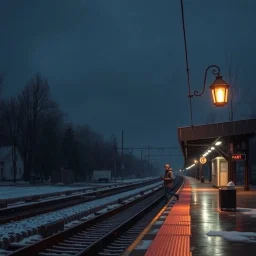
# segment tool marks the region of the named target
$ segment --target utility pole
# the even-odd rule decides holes
[[[150,166],[149,160],[151,158],[149,157],[150,153],[150,146],[148,146],[148,171]]]
[[[123,149],[124,135],[123,131],[122,129],[121,136],[121,161],[122,163],[121,168],[121,172],[120,176],[123,178],[122,174],[123,175],[124,166],[123,155],[123,151],[124,147]]]
[[[114,145],[114,153],[113,151],[114,155],[114,169],[115,181],[115,183],[117,178],[116,165],[116,145]]]
[[[145,172],[146,166],[148,169],[147,173],[149,173],[150,162],[149,161],[151,156],[163,156],[167,157],[172,156],[182,156],[177,154],[170,154],[171,150],[175,150],[180,149],[176,146],[158,146],[150,147],[152,146],[142,147],[124,147],[124,134],[122,129],[121,147],[122,148],[116,148],[117,150],[121,150],[121,170],[124,170],[123,155],[124,150],[140,150],[141,152],[141,157],[143,164],[143,174],[145,178],[146,170]],[[164,151],[169,150],[169,156],[168,154],[164,155],[150,155],[150,151],[152,151],[153,150]],[[143,150],[147,150],[148,154],[147,155],[143,155]],[[144,163],[145,162],[143,161],[147,159],[148,165],[147,163],[147,167]],[[146,159],[142,159],[144,156]],[[122,176],[121,173],[120,176]]]
[[[144,171],[143,158],[143,150],[141,150],[141,158],[142,172],[142,177],[144,177]]]

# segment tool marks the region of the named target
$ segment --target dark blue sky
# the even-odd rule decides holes
[[[48,79],[53,97],[57,100],[72,122],[88,124],[107,138],[113,133],[120,137],[122,128],[125,134],[125,146],[178,146],[177,137],[177,127],[190,125],[188,108],[187,87],[180,5],[180,1],[158,0],[8,0],[0,0],[0,69],[5,73],[3,96],[7,97],[18,93],[35,72],[39,72]],[[247,87],[254,83],[254,72],[256,36],[254,32],[256,28],[256,2],[252,0],[214,0],[184,0],[188,47],[192,89],[202,90],[204,72],[208,65],[215,64],[220,66],[224,79],[228,80],[225,59],[225,51],[232,55],[233,64],[240,66],[239,77],[236,87],[241,89],[236,97],[243,103],[241,96]],[[193,100],[194,124],[206,123],[209,113],[214,112],[217,116],[216,122],[228,120],[228,108],[216,109],[211,105],[208,87],[204,96]],[[169,159],[162,159],[161,163],[168,161],[176,168],[183,165],[182,158],[173,157]],[[247,111],[241,103],[237,108],[236,119],[245,118]],[[209,73],[207,86],[213,81],[214,77]],[[251,95],[256,93],[251,89]]]

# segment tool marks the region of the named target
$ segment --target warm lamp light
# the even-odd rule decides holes
[[[201,96],[204,94],[206,85],[207,74],[210,69],[212,69],[212,74],[216,77],[213,83],[210,87],[212,94],[213,102],[216,107],[222,107],[226,105],[228,101],[228,90],[230,86],[223,80],[221,75],[220,74],[220,69],[219,67],[215,65],[212,65],[208,67],[205,72],[203,88],[202,92],[200,93],[196,90],[195,89],[194,93],[189,95],[190,99],[191,98],[194,96]]]
[[[215,80],[213,83],[210,87],[211,93],[212,91],[213,102],[216,107],[222,107],[226,105],[228,101],[228,90],[230,86],[224,81],[220,75],[217,75]]]

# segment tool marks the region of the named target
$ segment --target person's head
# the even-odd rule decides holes
[[[170,165],[169,164],[165,164],[164,168],[165,168],[166,171],[168,171],[170,167]]]

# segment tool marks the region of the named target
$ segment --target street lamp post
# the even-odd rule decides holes
[[[187,75],[188,95],[190,106],[190,113],[191,125],[193,128],[193,120],[192,101],[192,97],[195,96],[201,96],[204,94],[208,70],[212,68],[212,72],[216,77],[215,81],[214,82],[210,87],[210,88],[212,92],[213,102],[216,107],[222,107],[226,105],[228,100],[228,93],[229,85],[223,80],[221,75],[220,74],[220,69],[217,65],[212,65],[207,68],[205,72],[204,85],[202,93],[200,93],[196,91],[192,94],[191,95],[190,78],[189,66],[188,57],[188,51],[187,47],[186,30],[185,26],[184,9],[183,0],[180,0],[181,6],[182,25],[183,31],[184,47],[185,51],[185,55],[186,69]]]
[[[218,66],[214,65],[210,65],[205,71],[204,81],[203,88],[202,92],[200,93],[196,90],[192,93],[194,94],[189,94],[188,97],[191,98],[194,96],[201,96],[204,94],[206,85],[207,75],[209,70],[212,69],[212,74],[215,75],[215,79],[211,86],[210,85],[211,94],[212,92],[213,104],[217,107],[222,107],[226,105],[228,101],[228,90],[230,86],[223,80],[221,75],[220,74],[220,69]]]

